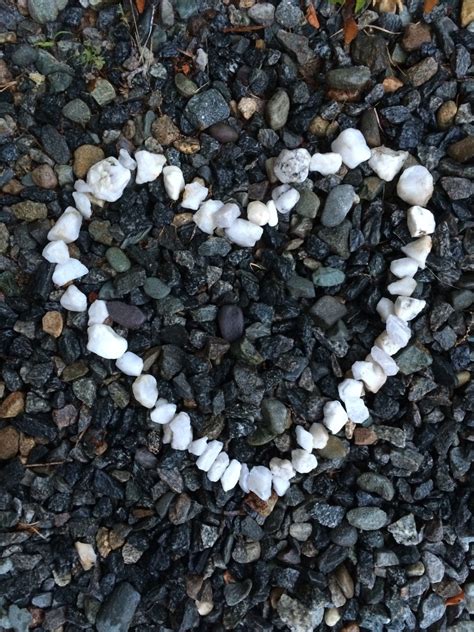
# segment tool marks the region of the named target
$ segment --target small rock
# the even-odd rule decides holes
[[[274,20],[275,10],[275,6],[268,2],[264,2],[255,4],[249,8],[248,13],[249,17],[256,23],[261,25],[268,26],[272,24]]]
[[[61,334],[63,329],[63,318],[61,313],[53,310],[53,311],[46,312],[42,319],[42,327],[44,332],[54,337],[54,338],[58,338]]]
[[[233,342],[242,337],[244,330],[244,318],[242,309],[236,305],[224,305],[219,309],[218,318],[219,329],[223,338],[229,342]]]
[[[266,118],[270,127],[274,130],[279,130],[287,123],[290,107],[290,100],[287,92],[282,89],[278,89],[273,95],[267,103],[266,108]]]
[[[460,163],[468,162],[474,158],[474,136],[467,136],[467,137],[451,145],[448,149],[448,154],[455,160]]]
[[[239,134],[234,128],[229,125],[225,123],[220,122],[212,125],[208,128],[207,132],[213,138],[221,143],[232,143],[238,140]],[[255,6],[261,6],[260,4]]]
[[[422,21],[417,23],[411,23],[407,25],[402,40],[402,47],[408,52],[412,52],[420,49],[423,44],[431,42],[431,33],[430,26]]]
[[[265,426],[276,435],[280,435],[291,426],[292,421],[290,412],[282,402],[274,398],[263,399],[261,406],[262,419]]]
[[[468,26],[472,22],[474,21],[474,0],[463,0],[461,12],[461,26],[464,27]]]
[[[120,248],[116,247],[109,247],[106,252],[105,255],[108,262],[115,271],[120,273],[128,271],[131,267],[131,263],[129,259],[125,253]]]
[[[53,189],[57,187],[58,181],[55,173],[51,166],[45,164],[37,167],[31,172],[31,176],[33,181],[38,187],[46,189]]]
[[[25,200],[27,201],[19,202],[11,207],[14,214],[17,219],[29,222],[47,218],[48,213],[47,206],[42,203]]]
[[[0,405],[0,418],[4,419],[7,418],[13,418],[19,415],[24,411],[25,403],[25,397],[23,392],[16,391],[9,394]]]
[[[306,149],[300,149],[292,150],[284,149],[274,161],[273,168],[275,176],[283,183],[303,182],[308,176],[311,157],[309,153]]]
[[[321,287],[332,287],[340,284],[344,282],[345,278],[344,272],[335,268],[324,267],[320,267],[313,273],[312,280],[315,285]]]
[[[104,154],[103,149],[95,145],[83,145],[74,150],[74,161],[73,166],[74,174],[79,178],[84,178],[92,166],[100,161],[104,158]]]
[[[0,429],[0,460],[8,460],[13,458],[17,455],[19,447],[19,434],[17,430],[11,426],[7,426],[4,428]]]
[[[177,73],[175,76],[175,84],[177,89],[179,93],[186,97],[191,97],[196,94],[199,88],[198,88],[197,84],[184,74],[182,73]]]
[[[91,116],[91,112],[89,106],[82,100],[78,98],[72,100],[65,105],[62,110],[63,115],[68,119],[74,122],[84,125],[90,120]]]
[[[181,135],[180,131],[171,118],[167,115],[162,115],[152,123],[151,131],[154,138],[162,145],[170,145]]]
[[[277,604],[277,612],[281,619],[288,627],[291,632],[312,632],[317,629],[323,620],[324,612],[324,602],[317,601],[308,605],[289,596],[290,595],[283,594]]]
[[[114,322],[124,327],[131,329],[138,329],[142,326],[146,319],[145,314],[138,307],[119,301],[107,301],[107,309],[110,316]]]
[[[446,609],[444,599],[438,595],[432,593],[424,599],[421,606],[421,612],[422,616],[419,624],[422,630],[428,628],[443,617]]]
[[[140,594],[135,590],[131,584],[127,582],[123,582],[116,587],[102,606],[97,617],[96,626],[98,632],[128,632],[136,609],[141,598]]]
[[[359,529],[367,531],[378,530],[386,525],[388,517],[385,511],[376,507],[360,507],[358,508],[352,509],[347,512],[346,517],[347,521],[353,526]]]
[[[36,22],[43,24],[54,21],[58,17],[59,11],[59,5],[63,4],[55,0],[28,0],[27,4],[29,13],[32,19]]]
[[[438,127],[442,130],[448,129],[450,127],[454,124],[455,119],[458,109],[457,105],[454,101],[450,100],[444,102],[437,111],[436,115]]]
[[[328,72],[326,76],[326,82],[328,86],[328,95],[335,100],[357,100],[362,91],[368,83],[371,77],[371,70],[366,66],[355,66],[353,67],[346,67],[333,69]]]
[[[419,87],[431,79],[435,75],[438,70],[438,63],[434,57],[431,56],[424,59],[417,64],[409,68],[406,73],[411,82],[414,87]]]
[[[206,129],[212,125],[228,118],[230,114],[229,106],[222,95],[218,90],[212,88],[208,90],[194,95],[188,102],[184,111],[184,115],[191,125],[197,129],[202,130]]]
[[[396,542],[403,545],[408,546],[416,545],[420,542],[421,538],[417,531],[416,525],[413,514],[408,514],[390,525],[386,528],[392,535]]]
[[[321,223],[327,227],[333,227],[342,223],[354,204],[360,201],[352,185],[347,184],[343,184],[335,187],[330,191],[327,197],[323,212],[321,218]]]
[[[474,195],[474,184],[468,178],[456,177],[444,177],[440,180],[443,188],[451,200],[466,200]]]
[[[100,107],[112,102],[116,97],[116,93],[114,88],[112,84],[107,80],[102,78],[98,78],[95,83],[95,86],[91,93],[91,95]]]
[[[394,496],[395,492],[392,482],[385,476],[372,472],[367,472],[360,475],[357,480],[357,485],[365,491],[377,494],[389,502]]]

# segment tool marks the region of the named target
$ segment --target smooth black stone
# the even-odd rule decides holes
[[[233,342],[241,338],[244,332],[244,317],[242,309],[237,305],[224,305],[219,309],[218,316],[218,323],[220,332],[223,338],[229,342]]]

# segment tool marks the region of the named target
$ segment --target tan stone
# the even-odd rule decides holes
[[[173,146],[179,151],[184,154],[189,155],[196,153],[200,150],[200,144],[199,140],[195,138],[181,137],[173,142]]]
[[[46,164],[44,164],[37,167],[32,171],[31,176],[33,181],[38,187],[46,189],[53,189],[57,186],[58,182],[56,175],[52,167]]]
[[[104,152],[100,147],[93,145],[82,145],[75,150],[73,167],[74,173],[78,178],[83,178],[87,173],[90,167],[104,158]]]
[[[406,28],[402,40],[402,46],[406,51],[411,52],[419,49],[425,43],[429,43],[431,40],[431,31],[429,25],[422,22],[410,23]]]
[[[463,139],[455,143],[448,148],[448,155],[458,162],[463,163],[468,161],[474,158],[474,136],[468,136]]]
[[[238,109],[240,113],[245,120],[249,120],[255,113],[259,109],[259,105],[257,99],[250,97],[243,97],[238,104]]]
[[[383,80],[383,87],[385,92],[390,93],[396,92],[399,89],[404,85],[402,81],[396,77],[392,76],[388,77]]]
[[[168,115],[163,115],[153,122],[151,129],[153,137],[161,144],[166,146],[172,144],[180,135],[180,131]]]
[[[436,115],[438,127],[443,130],[449,128],[453,124],[455,117],[457,113],[457,104],[453,101],[447,101],[442,104],[438,110]]]
[[[0,418],[13,418],[17,416],[22,413],[24,409],[25,397],[23,393],[19,391],[11,393],[0,405]]]
[[[63,318],[61,313],[57,311],[50,311],[45,314],[42,319],[42,327],[44,332],[47,333],[57,339],[61,334],[63,329]]]
[[[310,133],[318,137],[325,137],[329,125],[329,121],[325,120],[320,116],[315,116],[311,121],[309,125],[309,129]]]
[[[377,440],[377,436],[375,432],[371,428],[359,427],[354,430],[354,443],[357,445],[370,445],[374,444]]]
[[[463,0],[461,12],[461,23],[462,27],[465,27],[473,21],[474,21],[474,0]]]
[[[0,460],[8,460],[13,458],[17,455],[18,451],[19,443],[19,434],[17,430],[11,426],[8,426],[0,430]]]

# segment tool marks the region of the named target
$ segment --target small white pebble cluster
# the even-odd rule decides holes
[[[116,360],[116,367],[124,374],[135,378],[132,389],[135,400],[150,411],[150,421],[163,426],[163,443],[197,457],[196,465],[213,482],[220,482],[225,493],[238,485],[245,493],[252,492],[265,501],[275,492],[279,497],[285,494],[293,477],[313,471],[318,463],[313,451],[324,449],[331,433],[339,433],[348,421],[358,424],[368,420],[369,412],[363,398],[366,391],[375,393],[399,370],[392,356],[408,344],[411,334],[409,322],[424,309],[425,301],[411,297],[417,286],[414,276],[418,269],[423,269],[432,245],[430,236],[435,230],[434,215],[424,207],[433,193],[433,179],[426,168],[416,165],[403,170],[397,184],[397,195],[410,206],[407,213],[408,229],[414,240],[401,248],[405,257],[393,261],[389,269],[397,279],[386,288],[395,299],[381,298],[376,308],[387,329],[377,337],[368,357],[351,365],[352,376],[343,380],[338,387],[339,400],[329,401],[324,406],[322,423],[314,423],[307,429],[300,425],[296,426],[295,437],[296,448],[291,451],[291,459],[272,458],[268,467],[260,465],[251,468],[235,459],[230,459],[221,441],[194,437],[190,416],[159,396],[156,378],[143,372],[144,362],[138,355],[127,350],[128,342],[107,324],[109,316],[105,300],[95,300],[88,308],[88,350],[104,358]],[[75,312],[87,311],[87,297],[72,282],[87,274],[88,270],[80,261],[69,256],[68,246],[78,238],[82,222],[92,217],[92,205],[119,200],[136,169],[136,184],[152,182],[162,175],[165,190],[171,201],[179,201],[182,208],[194,211],[193,220],[204,233],[223,232],[230,241],[242,247],[253,247],[261,237],[264,225],[278,225],[278,214],[288,214],[298,202],[300,194],[290,183],[302,183],[313,170],[324,176],[337,173],[342,164],[351,169],[366,161],[379,178],[391,182],[400,171],[408,157],[408,152],[392,150],[383,146],[370,150],[359,130],[346,128],[332,143],[330,153],[312,155],[305,149],[283,150],[273,162],[273,174],[282,184],[273,189],[270,201],[251,201],[246,208],[246,218],[241,217],[242,212],[237,203],[208,199],[208,188],[198,179],[186,185],[181,168],[167,165],[165,156],[143,150],[137,151],[134,159],[122,148],[118,159],[107,158],[90,167],[86,180],[77,180],[73,197],[76,207],[67,207],[48,233],[48,242],[43,251],[44,258],[55,265],[53,281],[58,287],[69,285],[59,301],[65,309]]]

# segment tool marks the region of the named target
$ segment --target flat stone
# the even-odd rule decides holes
[[[431,365],[433,361],[431,355],[426,347],[425,347],[420,343],[416,343],[407,347],[398,354],[396,358],[396,362],[400,372],[406,376],[426,368]]]
[[[299,215],[305,217],[313,219],[316,217],[321,203],[319,198],[312,190],[305,189],[300,192],[300,197],[297,204],[295,208],[295,212]]]
[[[109,81],[105,79],[100,78],[96,80],[94,89],[92,90],[91,95],[98,104],[98,105],[102,106],[106,105],[114,100],[116,96],[115,88]]]
[[[269,398],[262,401],[261,410],[263,423],[270,431],[278,435],[281,434],[291,426],[292,421],[290,412],[282,402],[274,398]]]
[[[0,407],[0,419],[13,418],[19,415],[24,411],[25,403],[25,397],[23,392],[16,391],[11,393],[1,402]]]
[[[171,144],[181,135],[180,131],[171,118],[167,115],[162,115],[153,122],[151,129],[153,137],[162,145],[166,146]]]
[[[267,103],[265,113],[269,126],[274,130],[278,130],[285,126],[288,119],[290,104],[290,100],[287,92],[282,89],[278,89],[269,100]]]
[[[115,323],[131,329],[139,329],[146,319],[145,314],[138,307],[119,301],[107,301],[107,308],[109,315]]]
[[[222,95],[218,90],[212,88],[206,91],[196,94],[188,101],[184,111],[184,115],[191,125],[197,129],[202,130],[206,129],[212,125],[228,118],[230,114],[229,106]]]
[[[429,25],[423,22],[419,22],[417,23],[411,23],[407,25],[402,40],[402,47],[408,52],[412,52],[420,49],[423,44],[431,42],[431,30]]]
[[[332,189],[327,197],[321,219],[321,223],[326,227],[335,227],[342,223],[351,209],[354,203],[358,202],[359,200],[353,186],[346,184],[336,186]]]
[[[458,162],[463,163],[473,159],[474,157],[474,136],[467,136],[467,137],[451,145],[448,149],[448,153],[452,158]]]
[[[346,517],[347,521],[353,526],[361,530],[367,531],[378,530],[385,526],[388,518],[386,512],[376,507],[360,507],[358,508],[352,509],[347,512]]]
[[[74,150],[74,161],[73,166],[74,174],[79,178],[84,178],[91,167],[105,157],[103,149],[95,145],[83,145]]]
[[[233,342],[239,339],[243,335],[244,329],[244,318],[242,309],[237,305],[224,305],[219,309],[218,318],[219,329],[223,338],[229,342]]]
[[[78,98],[72,100],[65,105],[62,110],[63,115],[68,119],[74,122],[84,125],[90,120],[91,116],[91,112],[89,106],[82,100]]]
[[[322,287],[331,287],[336,286],[344,282],[345,278],[345,273],[342,271],[335,268],[323,267],[319,267],[313,274],[312,278],[314,285]]]
[[[47,206],[42,203],[26,200],[16,204],[11,207],[16,219],[29,222],[47,218],[48,213]]]
[[[62,314],[58,311],[53,310],[46,313],[42,319],[42,327],[44,332],[47,333],[57,339],[61,334],[63,329],[63,319]]]
[[[46,125],[41,130],[40,135],[44,150],[48,156],[49,156],[56,162],[63,165],[68,163],[71,157],[71,153],[64,137],[53,125]]]
[[[372,472],[367,472],[360,475],[357,479],[357,484],[362,490],[379,495],[386,500],[389,501],[394,497],[395,492],[394,487],[390,480],[386,476]]]
[[[107,249],[105,255],[108,262],[114,270],[120,273],[127,272],[131,268],[131,264],[130,260],[123,250],[114,246]]]
[[[0,460],[8,460],[13,458],[17,455],[19,446],[19,434],[17,430],[11,426],[7,426],[4,428],[0,429]]]
[[[131,584],[127,582],[123,582],[116,587],[102,606],[97,617],[96,626],[98,632],[128,632],[136,609],[141,598],[140,594],[135,590]]]
[[[414,87],[418,87],[431,79],[435,75],[438,70],[438,63],[434,57],[430,56],[411,67],[406,72],[408,77]]]

